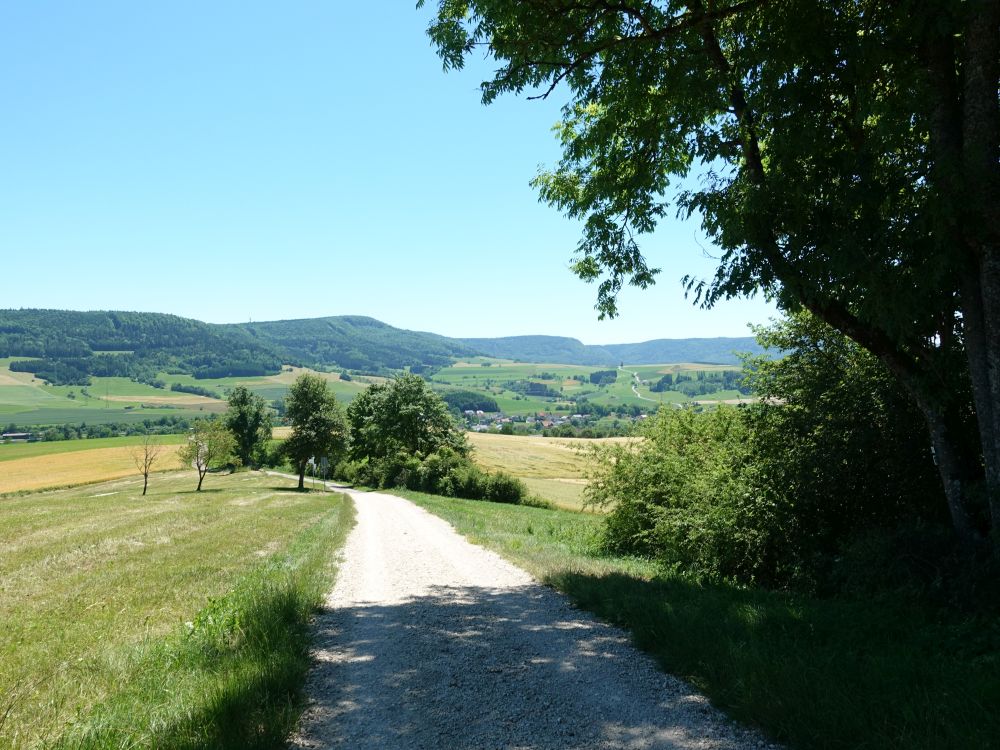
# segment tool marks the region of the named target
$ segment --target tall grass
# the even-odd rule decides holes
[[[458,531],[502,554],[566,594],[579,606],[629,630],[638,646],[651,653],[669,671],[689,680],[729,715],[763,728],[768,734],[794,748],[824,750],[899,748],[909,750],[984,750],[1000,746],[1000,622],[996,618],[976,617],[885,598],[877,601],[809,598],[727,585],[708,585],[635,558],[599,557],[594,539],[599,517],[563,511],[488,504],[407,493],[407,497],[452,523]]]
[[[334,569],[332,551],[343,542],[354,514],[344,498],[318,522],[303,532],[285,552],[275,555],[240,579],[228,594],[212,601],[191,620],[165,638],[144,644],[129,655],[131,678],[122,689],[79,721],[54,747],[61,748],[275,748],[282,747],[296,721],[301,707],[301,689],[309,664],[309,621],[332,584]]]

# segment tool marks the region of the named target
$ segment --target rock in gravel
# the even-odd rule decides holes
[[[291,744],[296,748],[510,750],[701,749],[738,750],[775,748],[756,732],[735,725],[683,682],[659,671],[651,659],[631,646],[625,633],[571,607],[566,599],[490,551],[467,542],[445,522],[401,498],[379,493],[350,492],[357,508],[357,525],[348,539],[338,580],[317,623],[313,668],[307,684],[308,705]]]

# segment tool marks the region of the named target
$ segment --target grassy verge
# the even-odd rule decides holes
[[[354,515],[348,500],[342,495],[293,492],[285,479],[247,474],[211,478],[208,491],[195,493],[191,474],[162,478],[144,499],[133,481],[1,500],[0,561],[0,683],[0,747],[280,747],[298,711],[298,691],[307,667],[308,619],[333,581],[333,552],[342,543]]]
[[[406,492],[402,494],[452,523],[460,533],[494,550],[570,596],[576,604],[630,630],[638,646],[654,655],[665,669],[690,681],[733,717],[758,726],[791,747],[830,750],[889,748],[935,750],[998,747],[1000,738],[1000,622],[888,601],[820,600],[722,585],[705,585],[662,570],[645,561],[597,556],[594,540],[601,518],[586,514],[451,499]]]

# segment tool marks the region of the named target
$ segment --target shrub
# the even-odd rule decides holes
[[[504,472],[496,472],[488,477],[486,488],[486,499],[494,502],[509,503],[520,503],[527,495],[527,489],[522,481]]]

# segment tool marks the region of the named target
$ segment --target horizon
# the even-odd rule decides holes
[[[528,183],[540,167],[556,164],[561,152],[550,127],[559,119],[559,92],[544,102],[510,97],[484,108],[477,88],[492,66],[487,60],[446,75],[424,32],[434,9],[383,11],[377,6],[334,6],[312,1],[280,9],[261,2],[137,7],[119,0],[94,7],[62,2],[40,6],[12,4],[0,10],[0,84],[9,114],[0,124],[0,162],[7,178],[0,187],[0,247],[6,249],[1,297],[12,307],[72,309],[156,309],[207,322],[315,318],[337,310],[362,310],[397,327],[457,337],[498,337],[545,329],[583,341],[624,342],[670,337],[740,336],[777,312],[761,298],[724,302],[707,312],[686,301],[679,279],[685,274],[711,279],[717,253],[694,221],[670,219],[641,243],[651,265],[663,268],[655,288],[622,290],[618,319],[597,321],[595,286],[583,283],[568,270],[581,226],[542,204]],[[379,27],[380,55],[375,59],[360,29]]]
[[[471,339],[502,339],[536,337],[574,339],[586,346],[600,347],[609,346],[643,344],[658,341],[674,341],[710,339],[736,339],[753,338],[752,334],[741,336],[689,336],[677,337],[665,336],[631,341],[593,342],[585,341],[575,336],[553,333],[519,333],[494,336],[452,336],[438,331],[400,326],[372,315],[359,313],[348,313],[321,315],[311,317],[281,318],[262,320],[234,321],[210,321],[158,310],[130,310],[111,308],[99,308],[85,309],[21,307],[19,308],[0,308],[0,312],[16,311],[46,310],[85,313],[110,312],[171,315],[212,325],[236,325],[304,321],[331,318],[369,318],[398,329],[410,332],[436,335],[458,340]]]

